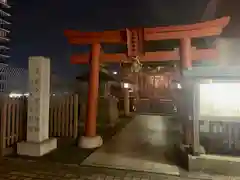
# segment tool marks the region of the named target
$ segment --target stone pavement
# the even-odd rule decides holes
[[[92,166],[114,168],[128,170],[142,171],[146,172],[155,173],[162,173],[172,175],[179,175],[180,171],[178,167],[175,162],[176,154],[175,156],[174,145],[180,141],[180,132],[178,124],[170,116],[148,115],[136,115],[134,119],[108,142],[106,143],[100,148],[94,152],[88,157],[83,161],[82,165],[88,166]]]
[[[190,174],[186,173],[179,176],[170,176],[158,174],[125,170],[120,170],[104,168],[88,167],[81,166],[67,165],[52,163],[43,163],[32,161],[28,161],[20,159],[5,159],[0,162],[0,180],[8,180],[12,179],[21,180],[41,180],[39,179],[50,180],[199,180],[211,180],[209,179],[218,180],[239,180],[239,178],[216,176],[214,177],[201,174]]]
[[[131,160],[127,162],[125,161],[131,168],[127,169],[127,168],[120,170],[103,167],[94,167],[93,164],[76,165],[81,163],[83,157],[76,158],[80,152],[78,149],[77,151],[67,151],[63,154],[59,153],[60,157],[64,155],[71,160],[70,156],[74,156],[76,160],[70,163],[70,161],[51,162],[51,156],[46,156],[45,159],[33,159],[29,160],[22,158],[9,158],[0,160],[0,180],[8,180],[12,179],[21,180],[38,180],[42,179],[57,180],[62,180],[66,179],[71,180],[212,180],[240,180],[240,178],[221,176],[212,176],[201,173],[188,173],[180,169],[178,175],[166,175],[166,172],[161,172],[164,174],[158,174],[150,172],[146,172],[146,168],[141,170],[139,169],[132,170],[135,165]],[[139,121],[139,124],[131,124],[124,129],[129,130],[136,133],[135,136],[130,132],[126,133],[126,136],[130,135],[136,138],[129,138],[128,144],[134,144],[133,141],[138,142],[133,146],[126,147],[126,143],[122,143],[122,148],[115,146],[110,146],[107,150],[108,153],[123,154],[133,155],[134,157],[143,158],[141,157],[148,158],[150,154],[157,162],[161,161],[166,163],[163,158],[158,159],[160,156],[159,148],[156,149],[153,148],[154,145],[159,145],[158,143],[165,145],[166,141],[171,142],[175,139],[167,139],[167,134],[161,133],[162,141],[159,141],[159,133],[155,133],[159,128],[156,124],[156,120],[153,119],[152,122],[147,123],[143,120]],[[105,155],[105,159],[101,159],[106,162],[108,160]],[[126,140],[126,137],[119,135],[124,139]],[[144,144],[141,139],[145,140]],[[140,161],[139,165],[143,166]],[[165,127],[163,123],[161,127]],[[141,134],[145,136],[141,138]],[[116,139],[119,136],[115,136]],[[143,146],[137,146],[139,145],[145,145]],[[142,128],[145,127],[145,130]]]

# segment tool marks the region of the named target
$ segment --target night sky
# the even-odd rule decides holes
[[[12,7],[12,18],[11,49],[10,53],[11,57],[9,63],[14,66],[27,68],[28,57],[36,55],[47,56],[52,59],[52,67],[53,71],[64,76],[73,77],[78,73],[83,71],[84,67],[80,65],[71,65],[69,59],[72,49],[63,35],[64,29],[71,28],[85,31],[89,31],[130,27],[153,27],[159,25],[180,24],[193,23],[200,20],[206,6],[209,0],[123,0],[120,1],[106,0],[22,0],[8,0]]]

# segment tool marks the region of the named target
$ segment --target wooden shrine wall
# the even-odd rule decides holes
[[[144,73],[139,76],[138,86],[139,88],[139,93],[140,97],[145,98],[152,98],[169,97],[170,95],[170,90],[171,76],[168,74],[162,73],[154,74],[148,73]]]

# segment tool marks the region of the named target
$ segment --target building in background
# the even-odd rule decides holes
[[[13,92],[16,93],[23,93],[28,92],[28,70],[21,68],[12,67],[6,64],[2,64],[4,63],[0,64],[0,93],[6,93],[8,94]]]
[[[9,40],[10,27],[9,27],[11,23],[10,24],[9,20],[8,20],[11,15],[8,13],[8,9],[11,7],[8,4],[7,0],[0,0],[0,34],[0,63],[7,63],[7,59],[9,58],[8,52],[9,48],[8,46],[10,39]]]
[[[0,63],[0,96],[3,92],[3,94],[8,94],[8,95],[12,94],[19,95],[28,94],[29,90],[28,87],[29,80],[28,76],[28,70],[23,68],[14,67],[3,63]],[[74,92],[75,88],[75,78],[71,81],[68,80],[61,76],[56,75],[58,74],[51,73],[51,84],[50,89],[52,94],[56,95],[67,94]]]

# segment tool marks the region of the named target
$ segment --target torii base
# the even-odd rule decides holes
[[[103,142],[103,140],[101,136],[90,137],[84,136],[82,136],[79,138],[78,147],[86,149],[94,149],[102,146]]]

